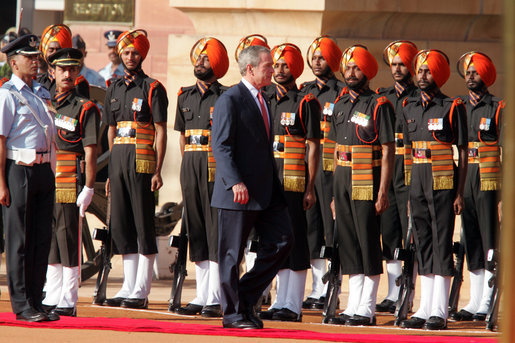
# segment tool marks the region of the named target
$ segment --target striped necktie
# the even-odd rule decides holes
[[[356,91],[354,90],[350,90],[349,93],[351,103],[353,103],[354,104],[357,99],[362,92],[361,90]]]
[[[201,97],[204,96],[204,95],[210,86],[212,84],[199,80],[197,80],[197,85],[196,83],[197,88],[201,94]]]
[[[433,99],[434,95],[434,94],[429,92],[421,91],[421,101],[424,108],[426,108],[431,100]]]
[[[323,78],[316,77],[316,84],[320,91],[327,83],[327,80],[321,79]]]
[[[57,104],[57,106],[61,105],[62,103],[66,98],[72,91],[73,90],[68,90],[68,91],[60,93],[56,93],[55,98],[55,100]]]
[[[481,93],[475,92],[471,90],[469,92],[469,98],[470,104],[474,107],[476,106],[482,97],[483,94]]]
[[[130,71],[126,69],[124,71],[124,81],[127,87],[134,81],[138,73],[136,72],[138,71]]]
[[[258,93],[258,100],[260,105],[260,109],[266,130],[268,138],[270,138],[270,128],[269,123],[268,114],[264,101],[262,94],[259,90]]]
[[[402,82],[397,82],[399,81],[395,82],[395,89],[397,97],[401,97],[401,96],[406,89],[407,85],[407,84],[401,81]]]
[[[281,85],[277,84],[276,87],[276,97],[277,101],[280,101],[286,94],[288,90],[287,88]]]

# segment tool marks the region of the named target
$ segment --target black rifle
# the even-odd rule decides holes
[[[99,228],[94,229],[93,235],[93,239],[101,241],[100,256],[101,256],[102,264],[98,274],[93,297],[93,304],[99,305],[103,305],[106,298],[106,292],[108,277],[111,267],[112,244],[110,224],[111,216],[111,194],[109,191],[107,200],[106,223],[106,227],[101,229]]]
[[[341,267],[338,249],[336,219],[334,222],[334,240],[333,247],[324,246],[322,247],[320,257],[330,259],[330,267],[328,272],[323,276],[322,280],[324,284],[329,282],[329,284],[326,295],[326,300],[323,313],[324,317],[322,323],[329,323],[329,320],[336,317],[336,311],[339,305],[339,296],[341,284]]]
[[[408,219],[408,225],[407,236],[404,245],[404,249],[396,248],[394,255],[394,259],[403,261],[402,274],[397,278],[396,283],[400,287],[398,299],[396,303],[395,318],[394,324],[399,327],[401,321],[406,319],[411,308],[412,295],[414,291],[414,269],[416,257],[416,250],[413,237],[413,231],[411,215]]]
[[[499,260],[498,251],[494,249],[490,249],[488,252],[487,261],[487,265],[489,270],[493,270],[493,275],[489,281],[488,286],[493,289],[490,301],[490,306],[487,314],[486,321],[486,329],[493,331],[497,330],[498,328],[497,322],[498,318],[499,303],[501,295],[501,293],[498,287],[498,276],[499,268],[498,264]]]
[[[178,253],[176,262],[170,265],[170,270],[173,274],[173,281],[169,303],[168,310],[172,312],[176,309],[181,307],[181,301],[183,284],[187,274],[186,264],[187,260],[188,239],[186,226],[184,218],[184,209],[181,224],[180,236],[171,236],[169,246],[178,248]]]
[[[463,282],[463,272],[465,252],[463,229],[462,229],[460,238],[460,242],[454,242],[453,247],[453,252],[456,256],[453,280],[450,293],[449,300],[449,316],[452,314],[457,312],[461,286]]]

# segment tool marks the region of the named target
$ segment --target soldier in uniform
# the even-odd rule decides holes
[[[383,60],[390,68],[395,83],[392,87],[378,89],[376,93],[387,98],[394,107],[394,116],[391,118],[395,136],[395,159],[394,172],[388,194],[389,202],[389,207],[381,216],[381,226],[383,257],[386,261],[386,265],[388,280],[388,293],[385,299],[375,307],[377,312],[395,312],[395,304],[399,295],[399,288],[396,284],[396,280],[402,273],[401,261],[394,259],[395,248],[402,248],[402,241],[406,238],[408,222],[407,216],[408,188],[405,183],[403,129],[404,118],[402,113],[404,98],[414,96],[417,89],[412,79],[414,75],[412,61],[417,52],[417,48],[414,43],[407,41],[394,41],[387,46],[383,53]]]
[[[406,163],[407,172],[411,174],[409,195],[410,201],[410,211],[413,223],[413,229],[421,288],[420,307],[412,317],[401,322],[400,326],[404,328],[424,328],[430,330],[445,329],[447,324],[449,289],[454,266],[452,251],[452,240],[454,228],[455,216],[460,214],[464,205],[463,194],[467,165],[467,125],[465,108],[460,98],[453,99],[441,93],[440,89],[450,76],[449,62],[445,54],[437,50],[420,50],[415,57],[415,72],[420,95],[406,99],[404,106],[405,127],[403,137],[406,145],[411,146],[411,152],[407,149],[405,156],[412,164]],[[458,168],[454,166],[452,144],[458,147]]]
[[[80,271],[80,238],[79,211],[82,218],[93,197],[96,167],[96,146],[100,115],[99,109],[88,99],[82,97],[76,93],[74,82],[80,72],[82,54],[80,50],[68,48],[64,48],[51,55],[49,60],[55,72],[56,94],[53,104],[56,110],[55,123],[57,130],[56,145],[57,143],[56,193],[54,211],[54,223],[51,248],[48,261],[47,280],[45,288],[46,296],[42,304],[59,315],[70,316],[76,316]],[[77,183],[77,174],[81,173],[80,160],[85,160],[85,185],[79,193],[78,189],[83,186]]]
[[[380,214],[384,212],[388,206],[388,191],[393,171],[394,157],[394,137],[391,119],[394,115],[392,106],[386,97],[375,94],[369,87],[369,82],[377,74],[378,66],[376,60],[364,46],[356,45],[345,49],[340,66],[350,92],[337,99],[334,109],[329,138],[336,142],[335,152],[334,193],[334,213],[337,226],[336,234],[341,263],[342,274],[349,274],[349,291],[347,309],[331,322],[338,324],[355,325],[375,325],[375,306],[382,265],[382,257],[380,243]]]
[[[162,186],[161,172],[166,146],[166,126],[168,101],[165,88],[157,81],[146,75],[141,67],[150,47],[145,30],[132,30],[124,32],[118,39],[117,49],[125,68],[125,75],[111,84],[106,94],[104,109],[104,115],[109,125],[108,136],[111,152],[109,166],[109,177],[106,188],[112,192],[111,205],[111,229],[114,253],[123,254],[124,274],[124,281],[121,289],[114,297],[106,300],[103,305],[133,308],[146,308],[151,287],[153,265],[157,251],[156,237],[154,224],[155,202],[154,192]]]
[[[214,182],[215,165],[210,142],[210,134],[214,105],[219,96],[227,89],[217,81],[225,75],[228,69],[229,63],[228,55],[225,47],[219,40],[210,37],[200,39],[192,48],[190,56],[194,69],[194,74],[197,79],[196,86],[184,87],[179,91],[175,124],[175,129],[181,133],[179,142],[183,159],[181,165],[181,184],[185,215],[183,219],[186,223],[190,248],[189,253],[191,261],[195,262],[197,297],[186,306],[176,309],[177,314],[194,315],[199,313],[204,317],[222,317],[220,302],[220,284],[218,268],[217,245],[218,239],[217,210],[210,206]]]
[[[314,183],[318,165],[320,132],[320,105],[312,94],[305,95],[298,90],[295,81],[302,73],[304,68],[304,63],[300,49],[292,44],[286,43],[274,47],[271,52],[274,63],[274,79],[276,84],[268,89],[267,95],[270,102],[270,111],[274,129],[274,155],[277,166],[278,175],[284,190],[289,213],[292,223],[294,238],[294,244],[289,256],[277,274],[277,296],[271,307],[266,311],[260,313],[260,318],[265,319],[288,321],[301,321],[302,315],[302,303],[305,287],[307,271],[310,259],[308,248],[306,210],[312,207],[315,202]],[[307,158],[307,168],[305,162]]]
[[[468,132],[468,166],[464,194],[465,207],[462,214],[462,229],[464,233],[467,264],[470,274],[470,299],[468,304],[461,310],[450,317],[456,320],[473,320],[484,321],[490,305],[491,294],[493,289],[487,284],[493,275],[491,270],[486,269],[486,260],[488,249],[495,249],[499,230],[499,224],[497,212],[501,182],[500,168],[501,164],[502,110],[505,102],[489,93],[488,89],[496,80],[496,70],[494,64],[488,56],[480,52],[471,52],[465,53],[457,64],[459,74],[465,79],[470,95],[461,97],[467,110]]]
[[[322,113],[320,118],[321,138],[319,165],[315,183],[316,204],[307,211],[308,229],[308,241],[311,261],[312,277],[312,292],[303,303],[303,308],[310,309],[316,308],[323,309],[327,289],[322,282],[322,278],[326,270],[326,260],[320,258],[321,246],[332,246],[334,225],[330,207],[332,197],[333,177],[333,164],[334,142],[328,139],[328,134],[335,101],[338,96],[346,86],[336,78],[334,73],[338,71],[342,52],[334,40],[326,36],[315,38],[308,49],[307,61],[315,76],[315,80],[301,84],[301,91],[306,94],[312,93],[318,100],[322,107]]]
[[[52,214],[54,202],[55,182],[51,164],[54,142],[54,129],[53,116],[49,111],[50,97],[48,91],[33,79],[37,74],[37,62],[40,52],[36,49],[37,39],[36,35],[26,35],[18,38],[4,47],[2,52],[7,54],[8,62],[13,72],[11,79],[3,85],[0,91],[0,110],[2,114],[0,122],[0,202],[3,212],[3,223],[5,228],[7,281],[12,309],[18,320],[34,322],[59,319],[58,315],[45,313],[42,307],[42,292],[44,284],[52,232]]]
[[[119,56],[115,50],[117,39],[122,32],[118,30],[105,31],[104,36],[107,40],[106,45],[108,49],[108,57],[110,61],[106,66],[99,71],[99,73],[105,80],[107,82],[113,78],[119,78],[123,76],[123,65]]]

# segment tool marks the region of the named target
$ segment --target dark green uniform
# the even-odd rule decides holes
[[[109,175],[112,198],[111,213],[111,228],[115,252],[119,254],[132,254],[136,253],[147,255],[157,253],[156,237],[154,225],[155,198],[151,188],[152,173],[136,173],[136,153],[135,144],[114,144],[111,151],[109,166]],[[148,102],[151,86],[155,81],[140,71],[132,82],[127,86],[123,78],[117,80],[111,84],[107,91],[104,106],[104,115],[109,125],[116,126],[119,121],[135,121],[140,125],[144,127],[151,123],[167,122],[168,101],[164,87],[160,84],[152,91],[151,104]],[[128,136],[132,137],[134,133],[130,132]],[[117,135],[122,132],[118,131]]]
[[[53,100],[53,104],[57,112],[55,124],[57,131],[56,142],[59,151],[67,151],[77,153],[81,156],[84,156],[84,147],[90,145],[97,143],[97,136],[100,119],[100,113],[97,107],[93,106],[83,112],[83,107],[90,100],[77,94],[75,89],[68,96],[58,103]],[[50,253],[49,256],[49,264],[61,264],[66,267],[73,267],[78,266],[79,240],[79,209],[74,201],[73,203],[57,203],[54,207],[54,221]],[[73,125],[73,131],[70,125]]]
[[[208,151],[185,151],[182,159],[180,177],[184,208],[185,220],[189,241],[189,253],[191,261],[195,262],[208,260],[218,262],[218,222],[217,209],[211,207],[210,203],[215,179],[209,182],[208,159]],[[203,95],[196,85],[182,88],[179,94],[174,129],[184,134],[188,130],[211,130],[211,116],[216,100],[227,88],[216,81],[207,89]],[[187,137],[186,144],[191,145],[199,145],[207,147],[209,142],[209,137],[205,135],[200,137]]]
[[[335,170],[334,181],[334,195],[339,251],[343,274],[364,274],[368,276],[382,274],[382,256],[380,244],[380,222],[379,217],[376,213],[375,204],[380,182],[381,166],[372,167],[373,183],[373,200],[352,200],[352,167],[337,165]],[[335,104],[331,130],[328,137],[340,145],[379,145],[394,142],[392,123],[391,119],[394,115],[392,106],[384,97],[379,101],[380,97],[369,89],[358,96],[353,104],[349,94],[343,95]],[[354,122],[356,115],[360,114],[368,116],[368,121]],[[380,149],[372,154],[373,161],[381,158]],[[350,153],[345,157],[347,161],[352,161],[354,157]]]
[[[301,104],[304,97],[308,96],[296,89],[288,90],[286,94],[279,100],[277,99],[274,85],[267,88],[267,96],[270,102],[270,114],[273,126],[273,136],[284,135],[294,136],[298,139],[320,139],[320,106],[317,100],[312,96]],[[308,247],[307,225],[306,212],[303,207],[304,190],[301,192],[285,191],[285,196],[292,225],[295,242],[287,260],[285,262],[281,269],[290,269],[294,271],[304,270],[310,268],[310,257]],[[284,186],[284,159],[275,157],[275,160],[277,165],[278,175],[282,185]],[[278,143],[274,143],[274,152],[284,152],[284,144]],[[285,113],[289,114],[290,121],[281,123],[281,117],[285,118]],[[306,165],[306,175],[305,179],[306,185],[309,178],[307,164]],[[290,117],[293,113],[294,118]]]
[[[308,240],[311,259],[320,259],[320,248],[325,245],[332,246],[334,225],[330,205],[333,194],[333,171],[323,170],[323,142],[321,139],[320,150],[320,159],[319,166],[315,182],[315,191],[317,202],[311,209],[307,211],[308,231]],[[336,99],[346,85],[334,77],[328,80],[322,88],[318,88],[316,80],[301,84],[301,92],[305,94],[312,93],[318,100],[323,109],[320,117],[321,122],[331,122],[331,118],[334,112],[333,107]],[[321,138],[324,137],[322,131]]]

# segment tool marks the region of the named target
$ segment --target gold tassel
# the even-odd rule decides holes
[[[406,170],[406,168],[404,172],[405,180],[405,184],[406,186],[410,186],[411,184],[411,170]]]
[[[71,189],[56,189],[55,194],[55,202],[58,203],[75,203],[77,198],[76,190],[73,188],[69,188]]]
[[[142,173],[153,174],[155,171],[155,161],[143,160],[136,160],[136,172],[138,173]]]
[[[373,200],[373,186],[353,186],[352,189],[352,200]]]
[[[501,188],[501,180],[497,179],[488,179],[490,180],[481,179],[480,182],[480,190],[483,191],[493,191],[500,190]]]
[[[334,170],[334,160],[332,159],[323,159],[323,169],[324,171],[328,171],[333,172]]]
[[[214,182],[215,180],[215,175],[216,167],[209,167],[208,170],[208,182]]]
[[[436,190],[449,190],[454,188],[453,180],[453,176],[440,176],[436,177],[433,177],[433,189]]]
[[[285,191],[296,192],[304,192],[305,188],[305,178],[303,177],[299,177],[287,176],[289,177],[284,177],[284,189]]]

